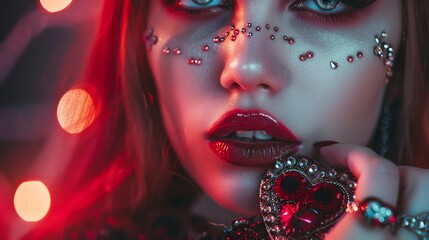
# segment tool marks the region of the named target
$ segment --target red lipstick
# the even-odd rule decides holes
[[[212,127],[208,132],[207,136],[209,140],[209,147],[217,156],[226,161],[236,165],[256,167],[272,165],[277,159],[283,156],[296,153],[299,149],[300,141],[287,127],[268,114],[260,111],[248,111],[234,110],[223,115]]]

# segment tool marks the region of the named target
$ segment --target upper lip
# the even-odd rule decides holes
[[[225,114],[216,122],[213,125],[210,129],[207,134],[208,138],[211,139],[226,137],[231,134],[237,131],[253,131],[262,130],[274,138],[280,141],[294,143],[300,143],[300,140],[284,125],[269,114],[265,113],[261,111],[251,111],[233,110]]]

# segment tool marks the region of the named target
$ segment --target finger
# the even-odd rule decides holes
[[[400,184],[400,197],[398,201],[398,206],[401,212],[408,214],[415,215],[429,210],[428,206],[429,198],[429,192],[427,189],[427,184],[429,184],[429,171],[427,170],[414,167],[403,166],[399,166]]]
[[[357,201],[361,201],[369,197],[374,197],[379,199],[392,206],[396,206],[399,189],[399,177],[398,168],[391,162],[378,156],[377,154],[368,148],[351,144],[336,144],[320,148],[321,155],[331,164],[348,168],[358,180],[358,186],[355,193]]]
[[[427,186],[429,183],[429,170],[413,167],[403,166],[399,166],[400,184],[400,190],[398,202],[398,216],[404,214],[408,216],[413,216],[415,217],[421,214],[429,212],[429,191],[427,190]],[[404,228],[400,227],[397,232],[398,239],[416,239],[416,234]]]
[[[360,146],[349,144],[336,144],[320,148],[321,155],[332,165],[345,167],[349,169],[358,180],[358,186],[355,193],[357,202],[360,202],[369,197],[374,197],[394,206],[396,206],[399,189],[399,183],[398,170],[394,164],[380,157],[370,149]],[[342,219],[329,233],[327,239],[387,239],[393,237],[389,231],[384,231],[368,225],[364,223],[360,214],[346,214]]]

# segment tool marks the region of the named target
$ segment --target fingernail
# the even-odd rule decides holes
[[[335,144],[339,143],[338,142],[330,140],[326,140],[328,141],[320,141],[313,144],[314,147],[322,148],[323,147]]]

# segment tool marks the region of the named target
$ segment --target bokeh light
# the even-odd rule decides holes
[[[39,181],[28,181],[21,184],[17,189],[14,198],[14,203],[15,209],[18,214],[24,221],[31,222],[35,222],[39,221],[44,218],[49,210],[51,202],[49,191],[43,183]]]
[[[91,96],[86,90],[78,88],[70,90],[63,95],[58,105],[57,112],[57,117],[60,125],[63,129],[69,133],[74,134],[80,133],[89,127],[93,122],[96,116],[96,110],[93,98]]]
[[[52,13],[61,11],[68,7],[72,1],[73,0],[40,0],[40,3],[43,8],[47,11]]]

